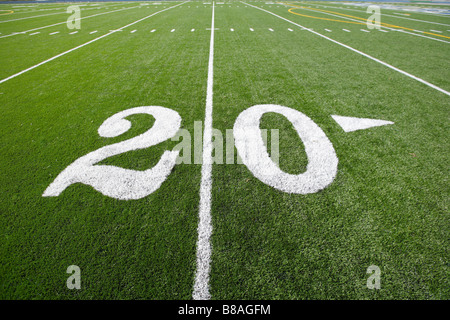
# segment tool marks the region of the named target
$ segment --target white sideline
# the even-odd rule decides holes
[[[120,28],[109,32],[109,33],[103,35],[87,42],[83,44],[66,51],[46,60],[41,62],[40,63],[33,66],[13,75],[1,80],[0,79],[0,84],[1,84],[20,75],[36,68],[42,65],[58,58],[66,54],[76,50],[94,42],[110,35],[116,32],[117,31],[121,31],[126,28],[144,20],[162,12],[174,8],[187,2],[189,1],[185,1],[185,2],[176,5],[159,11],[138,20]]]
[[[214,47],[214,12],[215,4],[213,1],[212,8],[212,15],[211,30],[210,47],[208,69],[207,88],[204,129],[201,179],[200,192],[199,215],[197,250],[197,267],[194,286],[193,297],[194,300],[209,300],[211,297],[209,291],[209,278],[211,255],[211,245],[210,240],[212,232],[211,215],[212,170],[212,151],[213,147],[212,140],[212,131],[213,91],[213,69]]]
[[[387,16],[397,18],[404,19],[408,20],[421,22],[433,24],[446,26],[450,26],[449,24],[446,24],[435,22],[424,20],[416,19],[405,17],[396,16],[384,13],[383,12],[383,16]],[[352,9],[349,8],[345,9],[344,7],[340,7],[326,6],[317,4],[317,6],[328,8],[343,9],[341,10],[353,11],[365,14],[366,12],[364,11]]]
[[[62,22],[45,26],[41,27],[35,28],[21,32],[9,34],[8,35],[0,36],[0,39],[16,35],[38,30],[67,23],[65,20],[64,22]],[[77,21],[101,15],[112,13],[125,10],[136,8],[140,7],[141,6],[136,6],[134,7],[129,7],[122,9],[115,10],[106,12],[104,12],[88,16],[82,17],[78,19],[74,19]]]
[[[67,12],[65,11],[61,12],[47,14],[32,16],[20,18],[9,20],[0,21],[0,23],[3,23],[16,21],[28,19],[41,17],[46,16],[54,15],[59,14],[67,14]],[[96,9],[98,8],[89,8],[85,9],[82,10],[89,10]],[[66,9],[61,7],[60,9]],[[26,13],[28,12],[23,12]]]
[[[444,40],[432,37],[414,33],[412,32],[407,31],[403,29],[400,29],[388,27],[383,26],[383,28],[388,29],[394,31],[400,31],[403,33],[428,39],[445,43],[450,43],[449,41]],[[334,14],[323,12],[324,14],[353,21],[358,22],[362,22],[360,21],[352,18],[339,16]],[[381,29],[378,31],[387,32],[389,32],[388,31]],[[304,10],[305,10],[316,12],[313,10],[307,9],[305,8]],[[423,33],[423,31],[415,30],[414,31],[418,32]]]
[[[310,32],[341,46],[372,60],[381,64],[387,67],[404,75],[424,84],[449,96],[450,96],[450,92],[447,91],[420,78],[413,75],[409,73],[395,67],[389,64],[369,55],[354,48],[337,41],[310,29],[306,30]],[[251,5],[242,1],[240,2],[270,14],[301,28],[306,28],[298,24],[283,17],[269,11],[256,6]]]
[[[0,23],[4,23],[16,21],[40,17],[53,15],[66,13],[65,11],[63,12],[51,13],[47,14],[32,16],[28,17],[24,17],[15,19],[0,21]]]

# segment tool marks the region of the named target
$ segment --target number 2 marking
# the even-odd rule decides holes
[[[118,113],[105,120],[98,130],[99,135],[103,137],[116,137],[128,131],[131,127],[131,122],[124,118],[134,114],[151,114],[155,119],[154,125],[144,133],[133,138],[111,145],[106,146],[89,153],[75,161],[62,171],[43,193],[44,198],[58,196],[69,186],[75,183],[81,183],[89,185],[106,196],[121,200],[140,199],[156,191],[167,178],[175,164],[180,151],[165,151],[159,161],[153,168],[143,171],[131,170],[109,165],[94,165],[107,158],[133,150],[142,149],[156,145],[175,136],[181,126],[181,118],[177,112],[167,108],[156,106],[145,106],[128,109]]]

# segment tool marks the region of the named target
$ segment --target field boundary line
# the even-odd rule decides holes
[[[0,39],[20,34],[22,34],[38,30],[63,24],[65,24],[68,22],[66,21],[62,22],[61,22],[45,26],[41,27],[34,28],[29,30],[14,33],[2,36],[0,36]],[[136,6],[134,7],[129,7],[115,10],[106,12],[104,12],[88,16],[82,17],[78,19],[73,20],[75,21],[79,21],[80,20],[89,18],[106,14],[117,12],[130,9],[137,8],[141,6]]]
[[[345,23],[353,23],[357,24],[366,25],[365,19],[357,17],[352,18],[349,16],[344,15],[344,16],[333,14],[329,12],[321,11],[316,11],[320,9],[310,9],[289,4],[285,4],[292,7],[292,8],[288,10],[290,13],[301,16],[304,16],[317,19],[335,21]],[[446,43],[450,43],[449,41],[444,40],[422,35],[423,34],[416,34],[405,30],[413,31],[414,29],[393,25],[389,24],[381,23],[381,27],[394,31],[400,31],[400,32],[429,39],[437,41]],[[317,12],[336,17],[346,19],[352,21],[348,21],[330,19],[311,16],[304,15],[293,11],[292,10],[296,9],[303,9],[308,11]],[[450,37],[445,36],[428,32],[420,31],[420,32],[431,35],[435,36],[449,39]],[[362,19],[365,22],[361,22]]]
[[[439,23],[440,22],[435,22],[424,20],[416,19],[407,17],[403,17],[394,15],[391,15],[386,13],[382,13],[382,16],[386,16],[391,17],[403,19],[420,22],[446,26],[450,26],[449,24]],[[342,7],[324,6],[326,5],[313,4],[321,7],[338,9],[342,10],[359,12],[363,14],[367,12],[359,10],[354,9],[350,9]],[[313,5],[308,3],[305,5]]]
[[[33,16],[27,17],[25,17],[14,19],[2,21],[0,21],[0,23],[4,23],[17,21],[29,19],[41,17],[53,15],[62,14],[66,12],[57,12],[55,13],[51,13],[40,15]],[[23,13],[25,13],[24,11]]]
[[[215,4],[213,1],[212,8],[212,13],[211,32],[209,56],[207,86],[203,143],[202,165],[201,176],[199,212],[198,237],[197,244],[197,267],[193,295],[193,300],[209,300],[211,297],[209,291],[209,278],[211,258],[211,245],[210,240],[212,232],[211,213],[212,174],[212,151],[213,147],[212,138],[212,129],[213,93],[213,69],[214,47],[214,32]]]
[[[0,80],[0,84],[1,84],[20,75],[36,68],[44,64],[54,60],[60,57],[78,49],[88,45],[99,40],[108,36],[118,31],[120,31],[126,28],[142,21],[160,13],[171,9],[181,5],[189,1],[184,2],[176,5],[159,11],[131,23],[122,27],[109,32],[109,33],[103,35],[78,46],[61,53],[53,57],[43,61],[18,73],[15,74],[4,79]]]
[[[41,17],[53,15],[62,14],[67,14],[66,10],[62,12],[59,12],[46,14],[33,16],[19,18],[10,20],[0,21],[0,23],[12,22],[17,21],[29,19]],[[83,10],[92,10],[97,9],[99,8],[86,8]],[[59,9],[66,9],[66,7],[62,7]],[[109,5],[112,6],[118,5],[116,4],[114,5]],[[28,13],[26,12],[20,12],[23,13]],[[106,7],[105,9],[107,9]]]
[[[270,14],[283,20],[288,22],[301,28],[305,28],[306,30],[323,38],[341,46],[361,55],[383,65],[406,76],[411,78],[428,86],[449,96],[450,96],[450,92],[447,91],[420,78],[389,64],[370,55],[356,49],[340,42],[330,38],[313,30],[307,28],[303,26],[267,10],[261,8],[256,6],[251,5],[242,1],[240,2],[249,6],[260,10]]]

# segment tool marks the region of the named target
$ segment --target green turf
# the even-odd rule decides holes
[[[337,177],[327,188],[314,194],[298,195],[281,192],[256,179],[244,164],[214,164],[212,168],[212,252],[210,290],[213,299],[450,299],[448,198],[449,96],[274,16],[235,0],[215,6],[213,126],[225,134],[242,111],[257,104],[279,104],[304,113],[321,127],[334,146],[339,161]],[[42,197],[42,193],[61,171],[78,158],[101,147],[128,139],[148,130],[155,119],[146,115],[131,116],[132,130],[116,138],[101,138],[96,131],[103,121],[120,111],[139,106],[162,106],[179,112],[183,127],[194,136],[194,121],[204,121],[212,6],[199,1],[187,3],[140,22],[0,84],[0,240],[0,299],[191,299],[196,269],[196,250],[201,164],[179,164],[157,191],[142,199],[125,201],[107,197],[82,183],[70,186],[59,197]],[[449,91],[449,44],[398,32],[360,31],[364,26],[301,17],[290,13],[285,5],[251,1],[255,5],[366,53]],[[0,39],[0,80],[181,1],[145,6],[129,2],[87,11],[82,16],[128,7],[135,8],[82,20],[79,33],[71,35],[65,24],[41,29],[38,35],[20,34]],[[261,129],[279,129],[281,169],[294,175],[306,171],[307,159],[302,142],[287,119],[272,112],[262,117]],[[179,142],[169,140],[151,148],[125,153],[102,161],[107,164],[135,170],[147,170],[156,164],[165,150],[172,150]],[[64,21],[64,14],[0,23],[0,36]],[[332,119],[333,115],[390,120],[396,124],[347,133]],[[381,21],[420,30],[434,29],[449,37],[448,27],[383,16]],[[73,264],[81,267],[82,290],[68,290],[66,268]],[[366,285],[370,264],[381,268],[381,290],[369,290]],[[333,6],[327,10],[367,18],[368,14],[345,10],[347,6],[322,2],[301,2],[305,6]],[[412,18],[450,24],[448,17],[414,13]],[[27,12],[23,7],[17,17],[50,13],[55,11]],[[41,4],[41,8],[66,8],[66,4]],[[1,11],[14,5],[0,4]]]

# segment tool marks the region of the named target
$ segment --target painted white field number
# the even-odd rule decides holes
[[[116,137],[128,131],[131,127],[131,122],[124,118],[134,114],[151,114],[155,119],[154,126],[141,135],[112,145],[105,146],[78,159],[61,172],[45,191],[43,197],[58,196],[70,185],[79,182],[91,186],[98,191],[107,196],[121,200],[140,199],[156,191],[167,178],[175,164],[180,151],[166,151],[158,162],[153,168],[143,171],[133,170],[107,165],[94,165],[107,158],[133,150],[151,147],[175,136],[181,126],[181,118],[177,112],[167,108],[156,106],[146,106],[125,110],[110,117],[99,127],[98,132],[101,137]]]
[[[279,105],[256,105],[242,112],[238,117],[235,123],[233,130],[236,147],[244,163],[252,173],[256,177],[269,186],[288,193],[303,194],[315,193],[329,185],[335,178],[337,171],[338,159],[332,144],[320,127],[308,117],[299,111]],[[260,123],[261,117],[268,112],[278,113],[286,117],[292,124],[304,144],[306,154],[308,159],[308,163],[306,172],[296,175],[290,174],[282,171],[270,158],[261,136]]]
[[[308,194],[315,193],[327,187],[336,178],[338,161],[333,145],[320,127],[311,119],[299,111],[284,106],[267,104],[269,105],[255,105],[243,111],[236,120],[233,130],[236,147],[243,162],[255,177],[267,185],[284,192],[298,194]],[[174,137],[180,129],[181,117],[176,111],[158,106],[143,106],[122,111],[105,120],[98,130],[99,135],[103,137],[116,137],[128,131],[132,123],[124,118],[134,114],[148,114],[156,118],[153,127],[139,136],[114,144],[103,147],[79,158],[62,171],[43,193],[44,197],[59,196],[66,188],[75,183],[81,183],[89,185],[106,196],[121,200],[140,199],[156,191],[168,177],[176,163],[180,150],[165,151],[156,165],[152,168],[144,171],[132,170],[109,165],[96,165],[101,161],[112,156],[138,149],[148,148]],[[287,118],[292,124],[303,143],[308,160],[306,171],[296,175],[283,172],[269,156],[261,135],[260,122],[263,115],[270,112],[277,113]],[[345,133],[394,123],[389,121],[338,116],[332,115],[333,119],[342,127]]]

